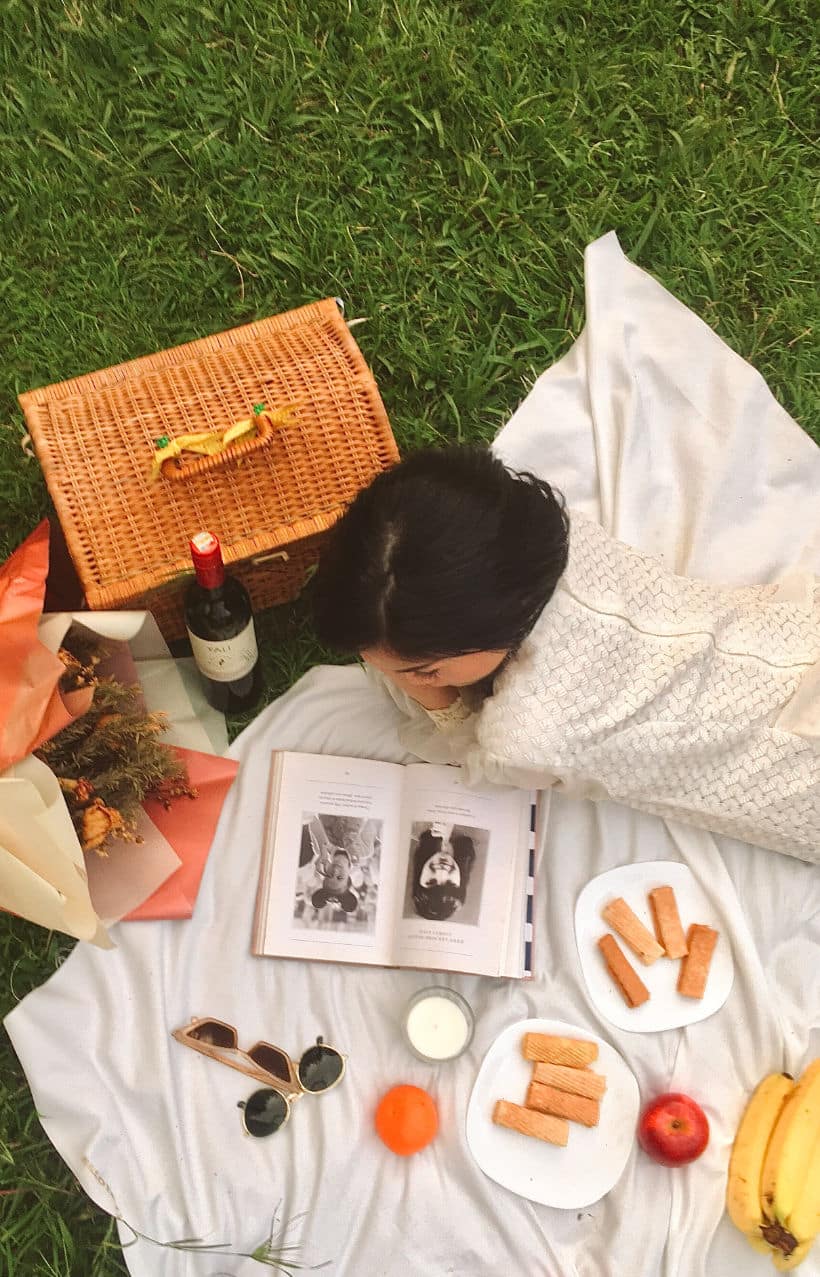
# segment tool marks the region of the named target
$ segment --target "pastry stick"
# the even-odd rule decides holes
[[[602,916],[638,956],[645,965],[650,965],[664,954],[664,950],[648,930],[640,921],[622,897],[609,902],[602,911]]]
[[[682,962],[677,985],[677,992],[684,996],[698,999],[703,997],[714,951],[719,934],[716,930],[702,924],[693,924],[689,929],[687,936],[688,952]]]
[[[681,958],[687,954],[688,949],[677,906],[675,895],[672,887],[665,885],[657,888],[649,892],[649,900],[657,939],[664,948],[667,956],[671,959]]]
[[[526,1104],[528,1108],[576,1122],[588,1127],[596,1126],[599,1122],[600,1108],[598,1100],[580,1096],[532,1081],[527,1092]]]
[[[598,1058],[598,1043],[558,1036],[533,1033],[526,1033],[523,1038],[522,1049],[525,1058],[532,1061],[541,1061],[574,1067],[582,1067]]]
[[[576,1095],[599,1100],[606,1090],[606,1077],[586,1068],[574,1068],[543,1062],[539,1062],[534,1064],[533,1081]]]
[[[537,1112],[506,1100],[498,1100],[495,1105],[493,1113],[493,1123],[562,1147],[567,1145],[569,1133],[569,1125],[566,1120],[544,1113]]]
[[[613,936],[609,932],[599,939],[598,945],[608,969],[628,1006],[634,1008],[642,1004],[649,999],[649,992],[621,950]]]

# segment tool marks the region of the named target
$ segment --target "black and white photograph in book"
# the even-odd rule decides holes
[[[488,830],[456,824],[438,824],[427,821],[413,823],[403,913],[404,919],[421,918],[433,921],[450,921],[464,925],[479,925],[482,894],[490,834]]]
[[[374,933],[378,898],[382,821],[372,819],[303,811],[299,856],[294,898],[294,920],[299,927],[312,930],[366,934]]]

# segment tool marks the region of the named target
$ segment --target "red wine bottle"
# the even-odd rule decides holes
[[[206,697],[213,707],[224,712],[239,713],[252,707],[261,696],[262,684],[251,601],[247,591],[238,580],[225,573],[219,539],[212,532],[200,532],[190,539],[190,546],[196,577],[189,587],[185,599],[185,621],[195,661],[203,681]]]

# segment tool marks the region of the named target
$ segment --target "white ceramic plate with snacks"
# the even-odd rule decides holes
[[[580,1209],[597,1201],[614,1187],[622,1174],[634,1142],[640,1104],[637,1081],[619,1054],[609,1045],[586,1030],[558,1020],[531,1019],[512,1024],[499,1035],[484,1058],[469,1101],[466,1123],[467,1144],[480,1169],[496,1183],[532,1201],[559,1208]],[[524,1105],[534,1065],[522,1056],[522,1040],[526,1033],[547,1034],[597,1043],[599,1057],[588,1067],[606,1077],[607,1088],[600,1102],[600,1120],[596,1127],[586,1127],[570,1121],[567,1146],[561,1147],[492,1123],[495,1102],[501,1099]]]
[[[723,920],[687,866],[677,861],[637,862],[612,869],[591,880],[579,894],[575,912],[575,933],[582,971],[589,996],[600,1015],[623,1030],[637,1032],[662,1031],[702,1020],[714,1014],[725,1002],[732,987],[734,970],[730,940]],[[660,957],[647,967],[609,925],[600,912],[611,901],[621,896],[647,929],[654,934],[648,892],[665,884],[673,888],[684,934],[692,923],[706,924],[719,932],[703,997],[696,999],[680,995],[676,988],[682,960]],[[634,1008],[627,1005],[598,948],[598,939],[609,931],[651,995],[647,1001]]]

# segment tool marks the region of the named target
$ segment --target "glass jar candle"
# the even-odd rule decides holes
[[[474,1018],[470,1006],[460,994],[446,987],[432,986],[418,991],[407,1005],[404,1020],[405,1038],[411,1050],[419,1059],[429,1062],[439,1062],[456,1058],[466,1050],[472,1039],[474,1028]]]

